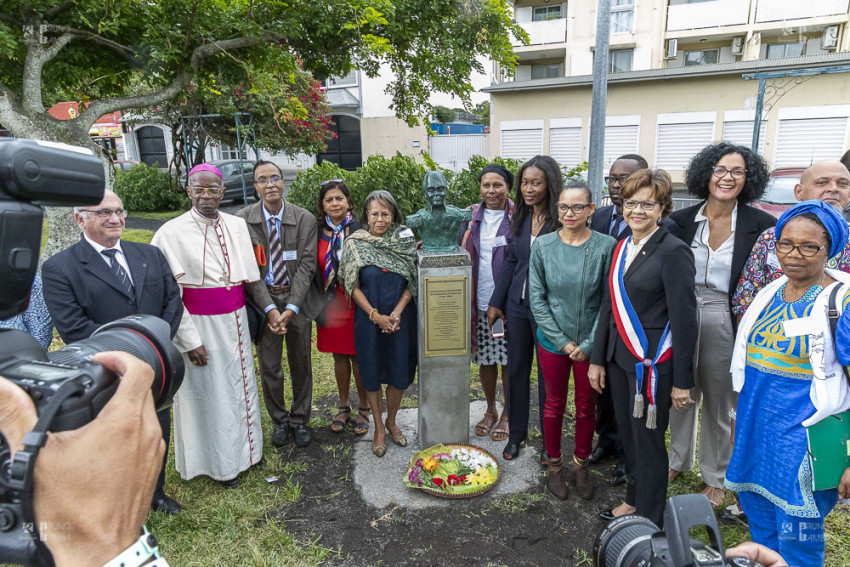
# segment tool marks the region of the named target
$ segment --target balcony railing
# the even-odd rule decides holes
[[[747,24],[749,8],[748,3],[740,0],[714,0],[700,3],[670,5],[668,9],[667,32],[695,29],[699,29]]]
[[[566,42],[566,19],[562,18],[560,19],[546,20],[520,23],[520,26],[525,30],[529,37],[529,46],[552,44],[560,44]],[[514,38],[513,47],[521,47],[523,44]]]
[[[848,9],[848,0],[821,0],[814,2],[809,2],[797,0],[757,0],[756,23],[819,17],[846,14]]]

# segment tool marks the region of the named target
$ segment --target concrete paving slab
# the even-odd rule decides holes
[[[416,427],[418,409],[400,409],[397,418],[397,423],[408,439],[408,446],[404,448],[396,446],[387,435],[387,451],[385,457],[379,458],[372,453],[373,428],[356,443],[353,459],[354,464],[353,477],[356,485],[366,503],[379,509],[394,506],[410,509],[420,509],[450,505],[454,499],[440,498],[404,485],[404,479],[410,459],[420,450]],[[505,441],[496,442],[489,437],[477,437],[473,430],[474,424],[480,420],[486,408],[486,401],[475,401],[470,404],[470,444],[488,450],[497,460],[500,467],[500,478],[496,487],[485,494],[470,500],[479,500],[505,497],[538,486],[538,475],[544,470],[539,466],[538,451],[530,447],[523,448],[515,461],[506,461],[501,457]]]

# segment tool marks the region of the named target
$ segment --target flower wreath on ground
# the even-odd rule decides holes
[[[420,489],[439,496],[454,497],[471,497],[489,490],[499,479],[499,468],[497,462],[487,451],[470,445],[458,444],[440,444],[422,450],[411,459],[404,482],[408,487]]]

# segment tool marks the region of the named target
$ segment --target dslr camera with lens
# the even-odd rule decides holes
[[[703,494],[676,495],[669,499],[664,515],[666,533],[647,518],[635,515],[622,516],[610,522],[595,539],[593,551],[594,563],[597,567],[720,567],[728,566],[743,567],[762,567],[757,563],[742,557],[726,557],[722,538],[710,502]],[[709,545],[690,537],[690,529],[697,526],[704,526],[708,533]]]
[[[150,364],[154,371],[152,391],[157,411],[169,405],[183,378],[184,368],[182,357],[170,340],[170,325],[151,315],[135,315],[102,325],[89,339],[70,344],[48,355],[33,337],[22,331],[0,330],[0,374],[26,391],[33,400],[39,416],[37,425],[24,439],[24,449],[16,452],[13,460],[9,446],[0,431],[0,556],[5,561],[22,564],[53,565],[52,557],[39,536],[33,512],[33,472],[38,451],[46,442],[47,432],[75,429],[92,421],[116,391],[119,377],[91,360],[96,353],[115,350],[127,352]],[[105,184],[103,163],[88,149],[47,142],[0,138],[0,274],[0,320],[25,311],[38,262],[43,220],[42,205],[63,206],[97,205],[103,198]]]

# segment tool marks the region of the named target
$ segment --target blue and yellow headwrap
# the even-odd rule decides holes
[[[775,229],[776,239],[780,238],[782,231],[787,222],[796,217],[807,213],[811,213],[817,216],[823,224],[830,236],[831,244],[828,254],[829,259],[834,257],[842,252],[847,244],[849,231],[847,223],[838,210],[831,205],[819,200],[808,200],[799,203],[785,211],[777,222]]]

